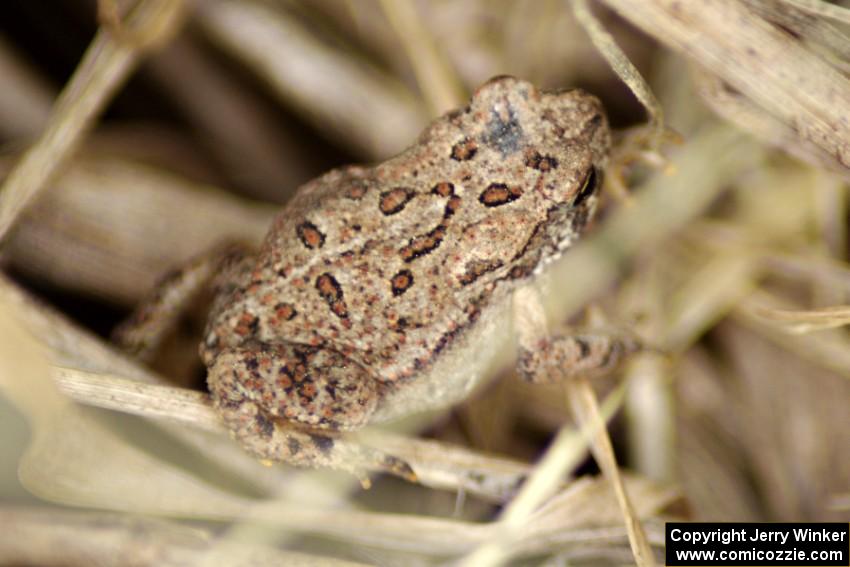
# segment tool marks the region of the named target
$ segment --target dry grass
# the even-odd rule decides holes
[[[187,4],[144,0],[100,3],[101,30],[59,94],[37,26],[20,11],[19,35],[0,42],[0,137],[5,143],[0,219],[5,269],[0,289],[0,524],[0,564],[124,564],[130,554],[141,564],[466,564],[651,564],[663,551],[663,521],[671,518],[710,521],[846,521],[850,516],[850,361],[846,183],[850,161],[848,10],[812,0],[580,1],[537,0],[240,2],[224,0]],[[455,105],[489,76],[511,73],[552,89],[578,84],[602,97],[619,131],[605,207],[593,229],[540,283],[546,317],[554,326],[575,318],[582,309],[639,333],[650,347],[616,375],[596,383],[532,387],[507,371],[462,406],[353,435],[341,447],[380,446],[410,462],[420,485],[374,475],[368,491],[351,475],[258,464],[227,439],[203,392],[189,389],[198,372],[191,329],[150,370],[118,354],[85,326],[102,332],[121,317],[103,309],[129,309],[161,274],[221,240],[259,241],[276,209],[300,183],[343,161],[379,161],[409,145],[429,118]],[[639,74],[619,57],[613,65],[637,94],[633,96],[593,45],[615,58],[614,40]],[[94,29],[95,10],[73,10]]]

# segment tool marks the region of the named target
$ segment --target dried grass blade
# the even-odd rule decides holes
[[[844,23],[850,23],[850,10],[844,7],[832,4],[819,0],[781,0],[785,3],[794,6],[799,9],[808,13],[821,16]]]
[[[33,137],[44,128],[47,122],[50,106],[56,95],[42,77],[24,61],[20,53],[4,38],[0,38],[0,74],[4,79],[4,87],[0,93],[0,134],[7,140]]]
[[[100,29],[74,74],[56,102],[45,130],[39,139],[24,155],[8,176],[0,192],[0,240],[4,239],[21,212],[73,154],[112,96],[132,72],[150,46],[171,37],[181,21],[183,2],[171,0],[146,0],[141,2],[129,17],[126,25],[131,32],[150,35],[144,45],[130,42],[109,30]]]
[[[787,302],[765,291],[758,291],[742,302],[734,312],[735,319],[758,332],[774,342],[796,353],[801,357],[823,367],[834,371],[850,379],[850,343],[845,334],[837,330],[825,330],[817,335],[803,334],[790,334],[777,328],[775,323],[766,321],[761,314],[766,310],[788,310],[794,307]]]
[[[613,37],[594,16],[585,0],[573,0],[571,3],[574,14],[590,37],[593,43],[615,72],[627,85],[645,108],[648,113],[651,131],[650,138],[650,146],[653,150],[657,150],[661,143],[664,132],[663,110],[648,84],[615,41]]]
[[[561,428],[542,458],[532,471],[519,492],[506,508],[494,528],[494,537],[461,560],[460,564],[466,567],[493,566],[504,564],[520,549],[514,545],[516,539],[529,522],[535,512],[554,495],[561,485],[566,474],[577,467],[586,453],[587,445],[585,439],[570,425]],[[622,404],[625,393],[625,382],[608,396],[603,404],[602,413],[606,422],[613,416]]]
[[[706,0],[699,2],[680,2],[673,0],[648,0],[641,2],[622,0],[602,0],[621,16],[715,75],[748,98],[761,110],[792,129],[801,142],[819,150],[822,163],[831,163],[832,168],[846,176],[850,175],[850,123],[846,119],[846,108],[850,107],[850,80],[823,58],[740,2],[729,0]]]
[[[790,332],[800,334],[827,329],[835,328],[850,324],[850,306],[832,306],[813,310],[800,310],[778,309],[763,307],[755,309],[754,314],[763,318]]]
[[[490,500],[501,502],[513,495],[515,488],[531,471],[528,465],[507,459],[494,458],[458,447],[415,439],[386,432],[369,431],[336,441],[339,448],[356,455],[361,445],[379,447],[407,461],[416,472],[420,483],[436,488],[454,490],[464,490]],[[53,367],[53,375],[61,391],[79,403],[189,425],[220,434],[225,430],[212,407],[208,396],[201,393],[174,387],[142,383],[115,376],[100,374],[72,368]]]
[[[430,34],[429,30],[422,25],[422,18],[416,14],[416,6],[409,0],[381,0],[381,5],[390,22],[395,29],[401,42],[404,46],[422,92],[427,100],[432,116],[439,116],[455,108],[462,106],[465,100],[464,90],[459,78],[438,48]]]
[[[0,523],[5,527],[0,533],[0,565],[115,565],[120,558],[133,557],[133,564],[139,566],[158,566],[173,567],[198,564],[214,550],[218,565],[252,566],[297,565],[301,567],[359,567],[364,565],[327,557],[283,551],[250,543],[222,541],[216,538],[211,529],[185,526],[173,522],[107,513],[77,512],[46,508],[4,507],[0,509]]]
[[[356,152],[371,159],[384,158],[398,152],[417,136],[426,118],[423,107],[400,81],[370,64],[324,44],[292,17],[259,3],[220,1],[203,4],[198,11],[199,21],[213,40],[243,62],[245,66],[269,84],[284,102],[293,105],[321,130],[347,144]]]
[[[613,488],[624,519],[635,561],[639,567],[650,567],[656,565],[655,558],[640,521],[626,491],[616,460],[610,438],[593,389],[587,378],[581,377],[575,380],[567,382],[567,394],[570,405],[588,440],[595,459],[603,473]]]

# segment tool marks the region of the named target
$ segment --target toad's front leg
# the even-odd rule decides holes
[[[637,517],[619,471],[610,437],[589,378],[611,370],[627,355],[641,349],[640,342],[628,335],[591,332],[587,334],[549,336],[545,330],[545,314],[537,291],[530,287],[517,290],[513,298],[513,305],[520,346],[519,361],[521,373],[525,379],[534,382],[562,381],[576,421],[584,432],[595,460],[612,486],[626,523],[626,528],[635,557],[652,558],[641,523],[631,520]],[[652,564],[650,558],[642,563]]]
[[[377,404],[380,385],[363,367],[336,351],[290,343],[268,344],[253,342],[242,347],[223,350],[209,365],[208,382],[215,406],[234,436],[248,450],[259,458],[308,467],[327,467],[350,472],[362,477],[367,471],[383,471],[414,481],[415,476],[409,466],[399,459],[358,443],[346,441],[339,432],[360,428],[368,422]]]
[[[518,369],[522,378],[533,383],[554,383],[578,377],[590,378],[609,373],[622,363],[624,359],[642,348],[640,341],[634,336],[621,331],[589,329],[569,334],[551,334],[547,332],[545,316],[538,293],[532,288],[524,288],[516,291],[513,298],[513,308],[518,337]]]

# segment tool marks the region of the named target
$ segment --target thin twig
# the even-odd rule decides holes
[[[348,443],[353,447],[362,444],[380,448],[406,461],[415,470],[419,483],[435,488],[466,491],[492,501],[502,502],[511,497],[520,483],[530,473],[530,467],[524,463],[482,455],[462,448],[439,443],[420,440],[387,432],[367,431],[337,441],[338,447]],[[222,434],[225,430],[212,406],[209,396],[200,392],[173,387],[139,382],[112,375],[99,374],[79,369],[53,366],[53,376],[60,390],[72,399],[83,404],[183,424]]]
[[[651,132],[649,138],[649,145],[652,150],[657,150],[661,144],[664,133],[664,121],[662,108],[646,81],[617,44],[612,36],[594,16],[585,0],[572,0],[572,7],[576,18],[585,29],[593,43],[615,72],[627,85],[645,108],[648,114]]]

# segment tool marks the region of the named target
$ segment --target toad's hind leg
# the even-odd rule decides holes
[[[369,471],[390,473],[411,480],[415,479],[412,469],[402,460],[340,435],[340,431],[356,429],[367,423],[376,406],[380,384],[363,367],[336,351],[289,343],[275,344],[250,343],[244,347],[225,350],[217,356],[209,368],[208,383],[215,406],[235,437],[250,452],[259,458],[307,467],[327,467],[354,473],[360,476]]]
[[[253,262],[253,257],[246,246],[229,244],[216,248],[196,257],[184,266],[166,276],[140,304],[127,320],[117,327],[113,333],[113,341],[126,352],[141,360],[149,362],[165,339],[174,331],[181,320],[204,293],[215,287],[227,286],[241,274],[250,270],[246,266]]]

